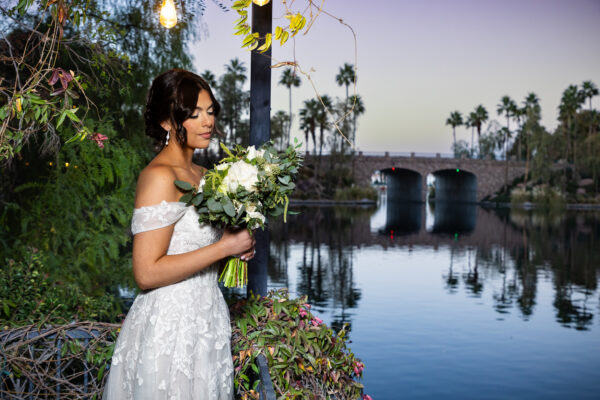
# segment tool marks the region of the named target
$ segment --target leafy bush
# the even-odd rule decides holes
[[[511,203],[516,204],[521,204],[530,201],[531,197],[531,193],[526,190],[526,189],[518,187],[517,187],[512,190],[511,191]]]
[[[131,145],[129,141],[112,139],[101,149],[89,139],[76,146],[66,146],[51,160],[31,160],[29,167],[32,175],[40,177],[46,175],[44,179],[25,179],[25,183],[16,187],[11,197],[10,212],[0,215],[0,221],[6,228],[0,236],[5,249],[1,259],[15,259],[9,270],[20,265],[29,265],[29,248],[38,248],[43,255],[44,271],[50,282],[60,282],[73,291],[72,296],[83,294],[79,301],[91,301],[90,306],[97,305],[92,299],[106,299],[107,290],[117,297],[118,284],[134,287],[130,269],[131,243],[129,229],[137,174],[147,160],[147,153]],[[113,320],[119,312],[116,308],[109,316],[101,306],[97,313],[98,318]],[[115,305],[117,300],[108,302]]]
[[[4,330],[11,326],[34,324],[44,325],[49,324],[64,324],[71,320],[106,319],[118,313],[121,308],[114,296],[107,294],[100,296],[89,296],[76,284],[50,280],[48,267],[45,263],[47,259],[46,254],[36,249],[29,249],[28,253],[23,255],[18,261],[11,259],[4,260],[0,273],[0,324]]]
[[[290,299],[286,290],[271,291],[267,297],[254,296],[234,303],[230,308],[232,320],[232,349],[235,372],[234,382],[237,394],[243,399],[257,399],[258,371],[255,361],[258,354],[263,354],[267,360],[272,381],[279,399],[299,399],[330,398],[333,392],[336,399],[356,399],[361,397],[362,385],[356,379],[362,376],[363,365],[346,346],[345,327],[336,334],[319,319],[310,312],[310,305],[306,304],[307,298]]]
[[[544,185],[540,185],[533,188],[532,193],[532,201],[537,204],[542,208],[547,209],[557,209],[565,207],[566,200],[564,194],[557,188]]]
[[[348,187],[336,189],[334,196],[334,199],[338,201],[342,201],[361,200],[366,199],[370,200],[377,201],[378,197],[377,190],[370,186],[351,186],[353,187]]]

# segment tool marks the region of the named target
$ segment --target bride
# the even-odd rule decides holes
[[[215,131],[215,118],[221,108],[207,83],[194,73],[174,68],[156,77],[149,90],[145,115],[146,133],[165,146],[141,173],[138,180],[131,228],[133,235],[133,274],[141,292],[136,298],[124,322],[116,344],[104,393],[104,400],[150,399],[231,399],[233,395],[233,370],[230,349],[230,329],[228,309],[217,283],[218,261],[234,254],[248,261],[254,254],[254,240],[245,229],[238,231],[220,231],[208,225],[200,225],[194,207],[177,201],[181,195],[174,184],[176,179],[199,184],[206,170],[192,162],[193,150],[207,147]]]

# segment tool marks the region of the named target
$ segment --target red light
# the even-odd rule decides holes
[[[390,230],[390,239],[393,240],[394,238],[394,230]]]
[[[392,171],[395,171],[395,167],[392,167]]]

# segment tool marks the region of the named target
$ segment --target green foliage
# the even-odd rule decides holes
[[[76,285],[92,298],[102,298],[108,290],[116,294],[118,284],[123,283],[133,287],[130,275],[130,238],[128,228],[131,216],[137,173],[148,160],[139,150],[132,147],[128,141],[112,140],[101,150],[92,140],[86,140],[76,147],[69,147],[58,153],[52,161],[40,160],[36,163],[31,162],[24,172],[31,174],[25,177],[25,183],[16,187],[12,197],[12,212],[4,214],[1,221],[7,228],[2,235],[2,241],[7,244],[9,257],[19,260],[26,248],[38,248],[44,253],[45,267],[51,281],[62,282],[67,286]],[[118,309],[110,316],[115,317]],[[38,180],[28,178],[37,176]],[[45,179],[38,179],[43,174]]]
[[[48,253],[34,249],[27,249],[26,253],[21,255],[20,260],[8,259],[2,260],[3,264],[0,273],[0,325],[5,329],[9,326],[16,326],[32,324],[63,324],[74,319],[80,320],[93,319],[110,319],[120,312],[120,305],[113,295],[106,294],[95,296],[88,295],[81,286],[75,283],[50,278],[51,271],[47,265]]]
[[[76,142],[95,133],[92,122],[100,120],[114,127],[119,136],[131,138],[142,133],[142,108],[145,102],[146,88],[153,77],[174,65],[183,68],[191,68],[191,60],[185,42],[196,34],[192,19],[183,21],[174,29],[167,31],[159,25],[154,6],[151,2],[136,0],[116,4],[105,1],[91,2],[84,0],[74,0],[67,3],[28,0],[2,12],[1,30],[8,32],[5,40],[16,45],[10,53],[4,45],[0,65],[0,74],[4,79],[2,86],[10,88],[9,96],[0,100],[0,160],[10,160],[21,152],[25,143],[34,143],[41,154],[59,151],[62,143]],[[39,40],[46,36],[45,43]]]
[[[221,147],[227,156],[205,174],[201,191],[189,182],[175,181],[176,186],[185,193],[180,200],[196,207],[199,214],[199,223],[208,223],[223,228],[229,226],[246,226],[249,230],[259,227],[264,228],[264,216],[277,216],[282,215],[286,218],[288,202],[288,195],[292,193],[295,187],[294,179],[297,174],[302,163],[302,158],[297,150],[302,145],[298,143],[289,147],[283,152],[278,152],[270,141],[256,150],[253,145],[247,148],[237,145],[231,150],[221,143]],[[236,176],[232,178],[238,188],[233,189],[227,184],[226,180],[233,166],[239,166],[240,161],[243,169],[249,171],[246,180],[250,180],[254,170],[256,181],[250,188],[241,184],[237,185]]]
[[[371,186],[351,186],[353,187],[337,188],[334,194],[334,199],[338,201],[343,201],[362,200],[366,199],[368,200],[377,201],[378,195],[376,189]]]
[[[271,291],[267,297],[251,296],[247,299],[236,302],[230,306],[233,329],[233,344],[232,349],[235,371],[234,383],[237,394],[243,399],[258,398],[256,388],[258,384],[256,358],[259,354],[263,354],[267,360],[277,397],[281,399],[306,399],[321,398],[354,399],[361,397],[362,385],[356,380],[362,376],[363,365],[347,347],[345,326],[336,334],[319,319],[310,312],[310,305],[306,304],[307,298],[290,299],[286,290]]]
[[[241,35],[244,37],[242,41],[242,47],[247,47],[249,51],[256,50],[262,53],[266,52],[271,46],[273,38],[279,41],[282,46],[289,38],[294,36],[306,27],[308,32],[307,20],[305,16],[299,12],[293,13],[284,2],[286,8],[286,12],[284,16],[288,21],[288,25],[280,26],[276,26],[274,36],[272,33],[268,33],[261,39],[258,33],[252,33],[250,24],[248,22],[248,8],[252,5],[252,0],[239,0],[234,2],[232,8],[238,13],[239,17],[235,22],[234,35]],[[260,38],[264,43],[259,47]],[[309,4],[309,7],[313,5]]]
[[[553,186],[568,196],[566,200],[576,202],[596,202],[596,197],[590,191],[597,193],[600,188],[600,122],[600,112],[592,108],[592,99],[600,93],[594,83],[586,80],[580,86],[570,85],[564,90],[559,107],[558,125],[554,132],[547,131],[541,124],[541,106],[536,93],[528,93],[520,107],[508,96],[503,96],[497,107],[498,114],[506,118],[506,126],[500,126],[497,121],[490,121],[486,134],[478,137],[479,147],[478,158],[493,158],[499,150],[506,157],[526,162],[525,185],[531,179],[534,183]],[[476,113],[471,113],[465,124],[466,127],[477,128],[479,134],[482,121],[477,122]],[[591,179],[592,183],[584,190],[576,193],[578,182],[584,179]],[[518,190],[513,197],[516,199],[523,196]],[[562,178],[555,173],[558,168],[565,173],[561,172]],[[463,155],[455,149],[456,156]],[[526,197],[532,198],[530,192]],[[549,197],[545,195],[539,198]]]

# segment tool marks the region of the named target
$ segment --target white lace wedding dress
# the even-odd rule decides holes
[[[214,265],[181,282],[141,293],[136,298],[122,326],[115,348],[103,396],[105,400],[156,400],[187,399],[192,400],[233,399],[233,368],[230,347],[231,332],[228,309],[217,283],[218,266]],[[133,234],[160,228],[174,224],[174,230],[167,254],[185,253],[213,243],[221,237],[222,232],[208,225],[200,225],[195,207],[186,207],[184,203],[164,201],[157,205],[135,209],[132,221]]]

